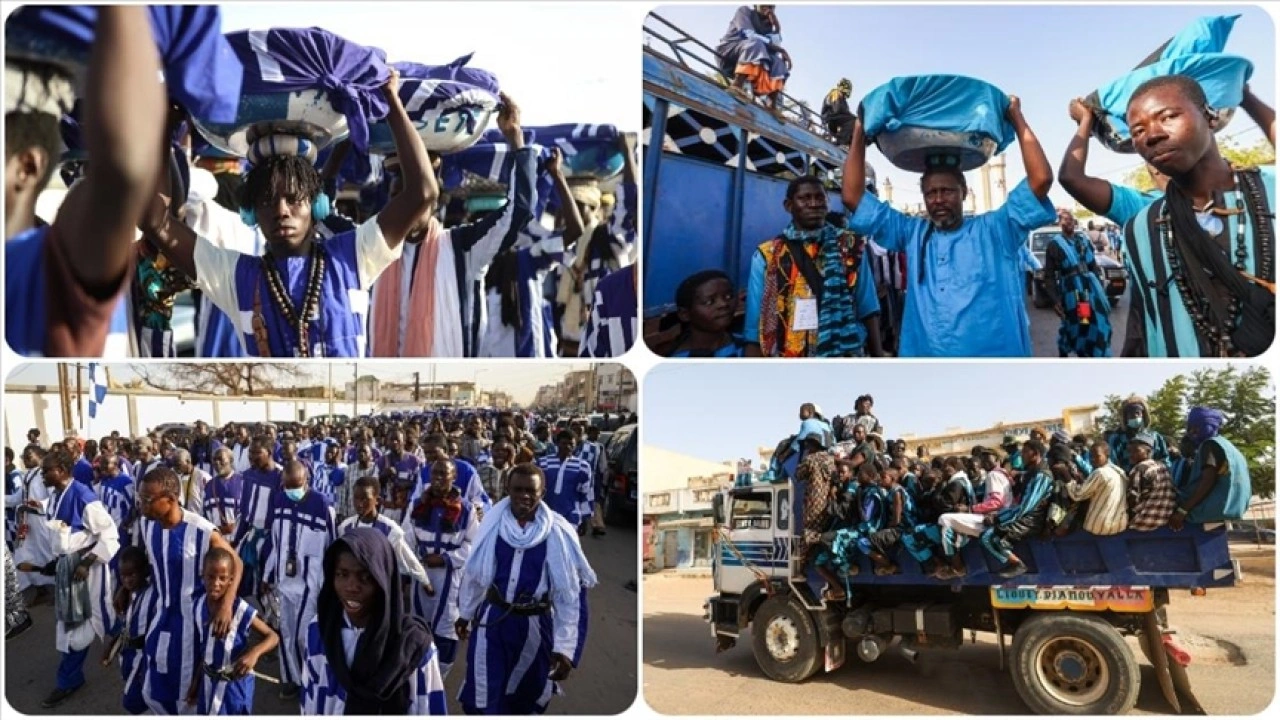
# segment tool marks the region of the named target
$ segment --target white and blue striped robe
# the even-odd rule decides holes
[[[187,707],[184,701],[196,665],[193,651],[194,606],[192,599],[204,592],[201,576],[204,559],[211,545],[211,537],[217,530],[208,520],[188,510],[183,510],[182,520],[173,529],[166,529],[159,523],[144,517],[139,522],[134,541],[146,550],[152,571],[152,581],[160,597],[159,612],[147,635],[145,652],[151,660],[144,687],[144,694],[148,707],[157,714],[178,714]]]
[[[551,653],[556,652],[568,657],[576,668],[580,660],[587,633],[588,614],[585,590],[580,590],[578,604],[553,604],[549,612],[534,617],[508,613],[480,597],[477,608],[460,607],[464,618],[472,623],[472,633],[468,642],[467,675],[458,697],[467,714],[512,715],[540,714],[545,711],[553,694],[562,694],[559,685],[547,677],[551,667]],[[524,604],[540,600],[549,595],[547,546],[545,542],[525,550],[515,549],[499,536],[496,540],[493,587],[499,589],[505,602]]]
[[[160,597],[153,582],[148,584],[145,588],[132,594],[125,618],[118,620],[109,633],[114,636],[124,631],[126,644],[118,655],[124,687],[123,696],[123,706],[126,711],[134,715],[144,713],[148,709],[144,697],[144,685],[149,666],[149,658],[143,649],[130,649],[127,644],[131,638],[145,638],[159,613]]]
[[[271,500],[281,485],[281,471],[277,466],[268,471],[251,468],[241,473],[242,484],[239,505],[240,514],[234,537],[233,544],[242,559],[257,559],[252,562],[246,562],[246,576],[241,585],[241,595],[255,591],[263,571],[262,557],[267,541],[267,530],[271,512]]]
[[[571,456],[563,461],[555,454],[537,458],[536,463],[544,472],[546,483],[545,495],[543,501],[553,510],[561,515],[575,526],[591,516],[594,505],[593,474],[592,469],[583,458]]]
[[[135,488],[133,481],[127,474],[122,473],[112,478],[105,479],[97,483],[96,488],[97,497],[107,509],[118,529],[122,544],[130,544],[129,533],[132,529],[135,502],[134,498]]]
[[[320,715],[339,716],[344,714],[346,691],[339,683],[327,660],[322,641],[318,622],[313,621],[307,629],[305,641],[306,660],[304,665],[301,697],[302,715]],[[409,691],[410,703],[407,715],[448,715],[443,678],[439,668],[436,648],[431,644],[417,670],[409,679]],[[354,644],[347,657],[353,656]]]
[[[469,503],[464,501],[456,529],[445,531],[440,511],[434,511],[421,526],[411,516],[404,519],[403,530],[412,543],[417,555],[422,558],[429,554],[442,554],[445,558],[445,567],[424,568],[436,592],[429,597],[421,584],[414,587],[411,608],[415,614],[427,620],[439,651],[442,676],[446,676],[455,661],[458,641],[455,625],[459,615],[458,607],[461,571],[470,555],[478,524],[477,514]]]
[[[255,609],[240,598],[236,598],[232,614],[231,629],[224,638],[217,638],[212,635],[211,616],[207,596],[202,595],[195,601],[194,654],[200,656],[204,667],[220,670],[231,668],[247,648],[250,629],[257,613]],[[252,715],[255,678],[251,675],[235,680],[215,680],[202,672],[197,707],[197,715]]]
[[[311,489],[324,496],[331,506],[336,510],[338,506],[337,499],[338,487],[344,482],[345,470],[346,466],[342,464],[332,465],[319,461],[314,467],[312,476]]]
[[[620,357],[633,346],[639,333],[638,304],[635,282],[635,272],[633,264],[611,274],[598,283],[588,320],[582,334],[582,340],[579,346],[579,357],[604,358]]]
[[[395,552],[399,569],[403,577],[411,578],[424,586],[428,581],[428,575],[416,555],[402,528],[392,520],[384,515],[378,514],[372,522],[365,522],[358,516],[352,516],[342,521],[337,530],[338,537],[342,537],[350,530],[357,527],[373,528],[383,534],[391,544]]]
[[[309,492],[298,502],[291,500],[279,489],[271,499],[271,512],[268,524],[268,541],[263,557],[263,580],[273,585],[280,602],[280,651],[283,683],[300,683],[304,634],[307,626],[316,615],[318,595],[324,583],[323,562],[325,551],[337,536],[333,509],[319,493]],[[288,577],[287,568],[291,554],[296,560],[296,571],[293,577]]]

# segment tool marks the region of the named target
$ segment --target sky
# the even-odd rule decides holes
[[[639,130],[640,53],[619,51],[624,47],[634,47],[644,10],[629,3],[486,3],[479,7],[473,3],[277,3],[222,4],[223,31],[315,26],[327,29],[350,41],[383,49],[391,62],[409,61],[438,66],[474,51],[470,65],[496,74],[500,86],[522,109],[524,123],[530,126],[563,123],[612,124],[629,131]]]
[[[1249,59],[1255,64],[1250,86],[1263,101],[1275,106],[1275,26],[1264,8],[1225,4],[1028,6],[1002,5],[779,6],[777,13],[782,26],[783,44],[795,63],[785,92],[819,110],[824,97],[842,76],[852,81],[851,107],[875,88],[894,77],[937,73],[966,75],[990,82],[1008,94],[1019,96],[1029,125],[1038,136],[1055,171],[1077,126],[1066,113],[1070,99],[1086,95],[1130,69],[1190,22],[1202,16],[1240,14],[1225,50]],[[719,43],[737,6],[659,6],[654,12],[714,48]],[[1091,142],[1088,167],[1090,174],[1116,183],[1141,163],[1137,156],[1119,155]],[[882,183],[886,176],[893,182],[895,203],[919,203],[918,176],[892,167],[873,145],[867,154]],[[1231,136],[1248,147],[1265,138],[1247,114],[1239,112],[1219,137]],[[1026,176],[1016,142],[1006,152],[1006,186],[1011,189]],[[1071,206],[1075,203],[1056,183],[1049,198],[1058,206]]]
[[[435,382],[477,382],[481,390],[498,390],[509,393],[518,404],[530,404],[540,386],[557,383],[570,371],[587,369],[590,365],[583,363],[530,363],[526,361],[500,363],[494,362],[474,362],[436,365]],[[333,362],[333,383],[340,388],[354,379],[356,369],[360,376],[373,375],[383,382],[413,382],[413,372],[420,372],[422,384],[430,383],[432,364],[423,362],[415,363],[361,363],[358,367],[346,362]],[[52,363],[22,365],[11,372],[6,382],[17,385],[38,384],[54,385],[57,381],[56,365]],[[108,368],[113,382],[127,382],[136,376],[128,364],[109,363]],[[321,384],[328,382],[329,363],[310,363],[312,383]]]
[[[937,363],[905,362],[826,363],[793,361],[786,363],[669,363],[654,368],[645,376],[643,391],[643,439],[647,445],[715,462],[754,456],[758,447],[771,446],[797,430],[799,405],[814,401],[828,418],[852,413],[855,399],[864,392],[873,395],[874,411],[891,438],[909,433],[919,437],[945,432],[952,428],[975,430],[1003,423],[1059,416],[1063,408],[1103,403],[1107,395],[1149,394],[1176,374],[1188,374],[1207,365],[1203,362]]]

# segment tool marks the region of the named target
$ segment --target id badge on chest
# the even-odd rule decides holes
[[[296,552],[290,552],[287,558],[285,566],[285,575],[291,578],[297,576],[298,564],[298,558]]]
[[[795,300],[792,325],[792,331],[809,331],[818,329],[818,301],[814,298],[799,298]]]

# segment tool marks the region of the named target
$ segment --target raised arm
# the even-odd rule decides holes
[[[1274,149],[1276,144],[1275,137],[1275,112],[1273,108],[1267,105],[1252,92],[1250,87],[1246,84],[1241,106],[1246,112],[1265,132],[1268,140]]]
[[[855,118],[851,141],[843,171],[841,195],[842,201],[847,210],[851,213],[856,211],[866,191],[866,143],[861,114]]]
[[[1079,99],[1073,99],[1069,106],[1070,117],[1079,125],[1069,143],[1058,172],[1058,178],[1064,189],[1083,206],[1098,215],[1105,215],[1110,211],[1112,203],[1112,185],[1107,181],[1088,176],[1085,171],[1087,161],[1091,127],[1094,119],[1093,111]]]
[[[563,236],[565,246],[570,246],[582,236],[585,229],[584,222],[562,168],[562,154],[559,148],[553,148],[551,156],[546,162],[545,167],[554,183],[565,225]]]
[[[1026,176],[1029,188],[1037,198],[1042,200],[1046,198],[1052,186],[1053,180],[1053,171],[1041,145],[1022,114],[1020,99],[1016,96],[1010,95],[1006,117],[1014,127],[1023,159]]]
[[[101,297],[114,293],[133,259],[135,227],[152,194],[154,170],[162,154],[166,111],[163,85],[158,81],[159,61],[146,8],[141,6],[107,6],[99,8],[94,40],[87,71],[83,125],[85,145],[91,159],[84,179],[67,197],[54,223],[56,240],[63,246],[72,273],[89,293]]]
[[[423,223],[432,210],[438,198],[438,187],[423,143],[398,96],[399,74],[394,69],[383,91],[391,108],[387,120],[401,164],[402,190],[391,198],[376,219],[389,248],[397,248],[408,234]]]

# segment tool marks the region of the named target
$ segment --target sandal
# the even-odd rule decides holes
[[[842,590],[837,596],[836,589],[829,587],[822,592],[822,598],[825,602],[840,603],[847,602],[848,596]]]
[[[877,566],[875,569],[875,575],[882,576],[894,575],[898,573],[898,568],[893,565],[886,565],[884,566]]]

